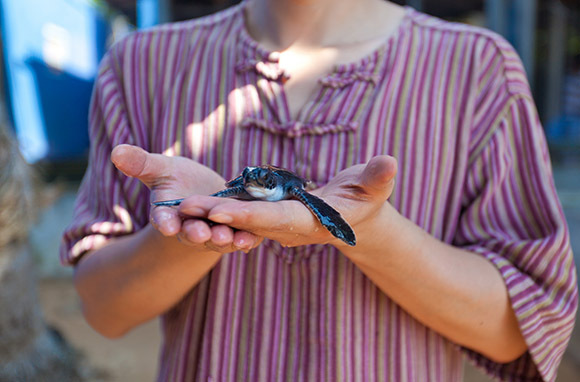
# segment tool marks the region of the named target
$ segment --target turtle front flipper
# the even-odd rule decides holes
[[[255,198],[250,195],[245,189],[243,185],[239,185],[227,188],[223,190],[217,192],[209,196],[218,197],[224,197],[222,198],[230,197],[234,197],[238,199],[245,200],[255,200]]]
[[[155,206],[176,206],[180,205],[184,198],[180,198],[182,199],[165,200],[163,201],[152,202],[151,204]]]
[[[309,193],[298,187],[292,187],[289,192],[292,196],[302,202],[317,218],[324,227],[334,236],[351,246],[356,246],[356,239],[355,234],[350,226],[342,217],[339,212],[325,202],[325,201],[318,197]]]
[[[217,192],[209,196],[222,197],[235,197],[239,199],[246,200],[252,200],[256,199],[249,195],[242,185],[234,187],[228,188]],[[184,198],[179,199],[167,200],[162,201],[152,202],[152,205],[157,206],[176,206],[180,205]]]
[[[227,188],[231,188],[241,186],[243,186],[243,176],[241,175],[225,183],[225,185]]]

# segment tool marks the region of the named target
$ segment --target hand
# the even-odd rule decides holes
[[[278,202],[252,201],[240,201],[231,199],[194,195],[184,200],[181,204],[179,210],[184,215],[207,218],[215,222],[224,224],[275,240],[286,246],[295,246],[319,243],[329,243],[339,247],[347,245],[332,236],[318,221],[306,207],[296,200],[287,200]],[[355,232],[359,243],[377,216],[390,207],[386,202],[392,191],[397,167],[395,159],[387,156],[378,156],[373,158],[365,165],[356,165],[342,171],[326,185],[312,192],[323,199],[341,213],[343,217],[351,226]]]
[[[112,161],[118,169],[128,176],[137,178],[151,190],[151,201],[165,200],[185,197],[192,194],[209,195],[223,188],[225,181],[221,176],[210,169],[192,160],[182,157],[172,157],[149,153],[139,147],[128,145],[119,145],[113,149],[111,156]],[[151,225],[165,236],[170,237],[174,236],[185,244],[195,246],[201,245],[212,250],[225,253],[240,249],[246,251],[258,245],[261,239],[247,232],[234,230],[226,225],[217,225],[210,227],[205,221],[198,219],[184,219],[179,214],[178,209],[171,207],[152,207],[150,219]]]

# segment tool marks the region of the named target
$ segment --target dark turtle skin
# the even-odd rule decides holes
[[[219,197],[233,197],[243,200],[255,200],[276,201],[290,199],[296,199],[304,204],[331,234],[351,246],[356,246],[356,238],[352,229],[337,211],[320,198],[305,191],[306,180],[287,170],[269,165],[254,167],[246,167],[241,175],[225,184],[226,188],[210,196]],[[168,200],[151,203],[156,206],[178,206],[184,199]]]

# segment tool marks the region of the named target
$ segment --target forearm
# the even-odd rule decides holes
[[[479,352],[498,362],[505,362],[515,359],[525,351],[526,345],[520,333],[516,318],[511,307],[505,283],[497,270],[489,261],[478,255],[446,244],[432,237],[414,224],[401,216],[388,206],[366,227],[362,227],[359,243],[355,248],[345,246],[340,248],[376,285],[415,318],[456,343]],[[386,227],[391,232],[384,233]]]
[[[181,244],[177,239],[165,237],[149,225],[142,230],[132,235],[115,240],[103,247],[86,255],[75,268],[75,286],[82,300],[83,312],[88,322],[103,335],[110,337],[119,337],[134,327],[155,317],[169,309],[182,299],[215,265],[221,257],[220,253],[197,249]]]

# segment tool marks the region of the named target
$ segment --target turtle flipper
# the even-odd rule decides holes
[[[241,175],[225,183],[225,186],[228,188],[243,186],[243,176]]]
[[[184,198],[180,198],[182,199],[165,200],[163,201],[152,202],[151,204],[155,206],[176,206],[180,205]]]
[[[236,185],[238,186],[231,187],[217,192],[209,196],[218,197],[234,197],[238,199],[245,200],[255,200],[255,198],[250,195],[245,189],[243,185]]]
[[[325,201],[318,197],[309,193],[298,187],[294,187],[290,190],[290,194],[295,198],[302,202],[317,218],[324,227],[334,236],[351,246],[356,246],[356,237],[351,227],[342,217],[339,212],[325,202]]]
[[[254,198],[246,192],[242,185],[234,187],[225,189],[211,195],[209,196],[222,197],[234,197],[245,200],[253,200]],[[152,202],[152,205],[157,206],[176,206],[180,205],[184,198],[179,199],[167,200],[162,201]]]

